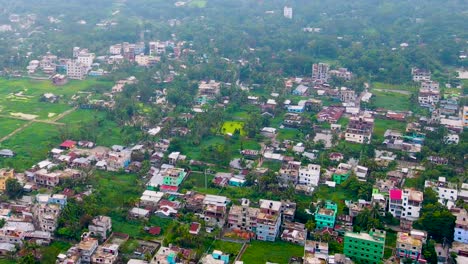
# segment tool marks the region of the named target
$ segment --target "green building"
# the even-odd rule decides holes
[[[163,173],[163,185],[170,186],[178,187],[182,182],[186,176],[187,173],[182,169],[176,168],[171,168],[173,169],[169,169]]]
[[[333,174],[332,177],[334,182],[339,185],[340,184],[347,180],[350,177],[352,169],[352,166],[348,164],[342,163],[340,163],[336,170]]]
[[[381,230],[373,229],[368,233],[362,232],[360,233],[346,232],[344,238],[344,255],[354,260],[358,261],[362,263],[367,263],[376,264],[381,263],[383,258],[384,252],[386,232]]]
[[[326,201],[326,202],[324,206],[318,205],[315,214],[316,229],[330,228],[334,228],[337,212],[338,208],[337,204],[331,201]]]

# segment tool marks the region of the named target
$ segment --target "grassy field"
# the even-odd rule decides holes
[[[9,115],[16,113],[26,114],[41,120],[47,120],[71,108],[68,103],[71,96],[81,91],[88,90],[96,85],[103,85],[111,87],[111,83],[98,81],[95,79],[90,79],[82,81],[71,81],[67,84],[63,86],[55,86],[48,80],[14,79],[6,79],[2,78],[0,81],[0,114]],[[46,93],[52,93],[62,97],[58,103],[49,103],[40,101],[41,96]]]
[[[227,121],[222,125],[221,132],[224,134],[234,134],[235,131],[238,130],[240,131],[240,135],[244,136],[246,133],[244,129],[243,130],[244,124],[245,123],[238,121]]]
[[[41,264],[42,263],[55,263],[57,256],[59,253],[64,252],[70,248],[71,244],[66,242],[60,241],[54,241],[49,246],[41,248],[42,254]]]
[[[230,242],[219,240],[215,240],[210,249],[211,250],[219,250],[230,255],[230,258],[233,259],[236,257],[240,250],[243,244]]]
[[[22,131],[0,144],[0,149],[4,148],[13,150],[17,154],[14,158],[0,159],[0,167],[5,166],[12,167],[20,170],[28,168],[37,162],[47,158],[48,151],[60,143],[60,137],[59,139],[60,131],[56,126],[48,124],[38,123],[34,123]]]
[[[412,92],[418,91],[419,87],[419,85],[397,85],[385,83],[378,82],[374,82],[373,84],[372,82],[372,88],[378,89],[395,90],[414,91]]]
[[[384,139],[384,135],[386,130],[388,129],[395,130],[400,132],[404,132],[406,128],[406,124],[407,123],[394,120],[380,119],[375,119],[373,137],[381,141]]]
[[[241,258],[244,263],[255,264],[263,264],[266,262],[270,262],[282,264],[288,263],[290,258],[293,256],[303,256],[305,247],[284,242],[274,242],[252,241]]]
[[[207,1],[205,0],[191,0],[193,1],[189,2],[189,6],[192,7],[202,8],[206,7]]]
[[[372,92],[375,96],[374,102],[375,106],[379,108],[383,108],[388,110],[401,111],[406,111],[410,109],[411,108],[410,101],[410,95],[400,93],[396,92],[388,92],[372,90]]]
[[[345,209],[345,205],[344,201],[347,200],[352,200],[357,199],[350,192],[339,185],[335,188],[331,188],[327,186],[323,185],[319,186],[313,196],[314,197],[313,201],[322,200],[330,200],[334,202],[338,205],[338,214],[342,214],[344,207]]]
[[[1,138],[7,135],[15,130],[20,127],[28,121],[25,121],[16,119],[0,117],[0,138]]]

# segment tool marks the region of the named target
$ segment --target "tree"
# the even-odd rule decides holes
[[[429,204],[423,207],[421,217],[414,223],[414,227],[418,229],[426,230],[428,233],[428,235],[438,242],[442,242],[444,238],[449,241],[453,241],[453,238],[455,222],[456,217],[443,205],[439,203],[434,204]]]
[[[10,199],[14,199],[22,197],[23,193],[23,188],[22,186],[17,179],[8,179],[6,182],[6,189],[5,191],[7,195]]]

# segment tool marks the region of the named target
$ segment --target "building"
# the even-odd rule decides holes
[[[412,259],[415,261],[419,260],[421,256],[422,252],[422,248],[423,242],[421,238],[416,236],[413,236],[407,233],[403,232],[398,232],[397,234],[396,255],[398,258],[403,259]]]
[[[420,88],[422,89],[419,90],[418,101],[420,105],[421,106],[426,107],[430,107],[438,103],[440,99],[440,91],[436,90],[432,90]]]
[[[291,19],[293,18],[293,9],[292,7],[284,6],[283,12],[283,16],[286,18]]]
[[[13,179],[14,177],[14,170],[12,169],[0,169],[0,191],[5,191],[6,189],[6,183],[8,179]]]
[[[312,79],[316,81],[320,81],[327,82],[329,77],[329,65],[324,63],[319,63],[317,64],[313,64],[312,69]]]
[[[309,89],[310,88],[304,85],[301,84],[293,90],[292,94],[295,95],[301,96],[305,96],[309,95],[308,91]]]
[[[364,263],[368,263],[377,264],[382,262],[384,252],[386,232],[381,230],[373,229],[368,233],[360,232],[362,233],[346,232],[344,238],[344,255],[354,260]]]
[[[430,81],[431,77],[431,72],[427,70],[415,68],[412,68],[411,71],[412,76],[413,80],[413,81],[417,82],[426,81]]]
[[[281,240],[296,244],[298,244],[304,246],[306,242],[307,235],[307,231],[304,224],[295,222],[286,222],[282,224],[283,231],[281,235]]]
[[[118,257],[118,253],[119,245],[106,243],[105,245],[99,246],[91,257],[91,263],[96,264],[111,264],[116,263]]]
[[[205,195],[203,202],[203,214],[205,222],[207,228],[212,228],[217,227],[221,228],[225,225],[227,214],[227,205],[229,201],[226,197],[222,196],[212,195]]]
[[[183,170],[185,169],[177,168],[170,168],[163,172],[163,186],[168,186],[177,187],[182,183],[188,173]]]
[[[347,80],[351,80],[352,78],[353,77],[351,72],[346,69],[348,68],[340,68],[337,70],[330,70],[329,73],[330,76],[335,76],[342,79]]]
[[[337,204],[331,201],[326,201],[324,205],[318,205],[315,212],[315,217],[316,227],[317,229],[330,228],[334,228],[338,208]]]
[[[228,217],[228,227],[232,229],[237,230],[256,232],[257,221],[257,217],[260,212],[259,208],[250,207],[250,200],[243,198],[241,201],[241,206],[233,205],[230,209]]]
[[[93,219],[91,224],[88,227],[89,232],[91,236],[97,237],[105,241],[110,233],[112,229],[112,221],[110,217],[106,216],[98,216]]]
[[[82,65],[86,66],[88,70],[92,68],[91,67],[94,61],[95,55],[94,53],[89,53],[86,51],[81,51],[76,58],[76,61]]]
[[[344,163],[340,163],[335,171],[333,172],[332,177],[333,181],[337,184],[340,184],[347,180],[351,174],[352,170],[352,166],[348,164]]]
[[[318,184],[320,179],[321,165],[309,164],[306,166],[300,167],[298,174],[299,177],[298,184],[302,185],[311,186],[318,186]]]
[[[89,69],[86,65],[81,64],[79,61],[75,60],[69,60],[66,65],[67,73],[68,78],[73,79],[81,80],[85,79]]]
[[[35,214],[40,230],[50,232],[54,232],[56,229],[58,225],[58,219],[60,215],[61,209],[59,205],[57,204],[39,204],[35,209]]]
[[[329,106],[331,107],[326,107],[321,110],[317,115],[317,120],[320,122],[327,122],[333,124],[337,122],[341,117],[345,111],[345,107],[337,107]]]
[[[346,103],[352,103],[356,102],[356,95],[354,90],[350,90],[345,87],[342,87],[340,90],[340,98],[341,102]]]
[[[374,118],[364,115],[360,115],[358,116],[354,116],[350,118],[345,134],[345,141],[363,144],[369,144],[371,141],[372,134],[374,126]]]
[[[454,235],[454,241],[460,242],[463,243],[468,244],[468,213],[465,209],[461,209],[459,213],[456,216]]]
[[[439,176],[438,181],[432,181],[426,180],[425,183],[425,188],[431,187],[434,191],[438,193],[439,202],[443,204],[446,204],[445,200],[446,201],[450,201],[455,202],[458,198],[458,190],[457,185],[458,184],[454,183],[447,182],[445,177],[440,177]]]
[[[389,191],[389,206],[388,210],[394,217],[401,218],[414,221],[419,218],[423,200],[423,193],[412,189],[403,189],[405,190],[398,189],[394,189]]]
[[[281,210],[282,204],[281,202],[261,199],[259,202],[260,207],[260,211],[257,216],[257,223],[256,234],[258,240],[267,241],[275,241],[275,240],[279,233],[281,222]]]
[[[114,44],[116,45],[111,45],[109,48],[109,53],[112,55],[121,55],[122,51],[122,44]]]
[[[468,106],[464,106],[462,110],[462,116],[463,124],[464,128],[468,128]]]
[[[87,233],[84,233],[80,242],[76,246],[78,254],[81,256],[81,263],[91,263],[92,257],[92,256],[96,251],[98,247],[98,240],[89,236]]]
[[[166,44],[163,42],[155,41],[157,42],[149,42],[149,52],[150,56],[154,56],[162,54],[166,52]]]

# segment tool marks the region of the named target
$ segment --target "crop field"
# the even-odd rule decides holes
[[[383,108],[388,110],[401,111],[405,111],[410,109],[411,107],[410,99],[410,95],[408,94],[392,91],[381,91],[373,90],[372,92],[375,96],[375,106],[379,108]]]

